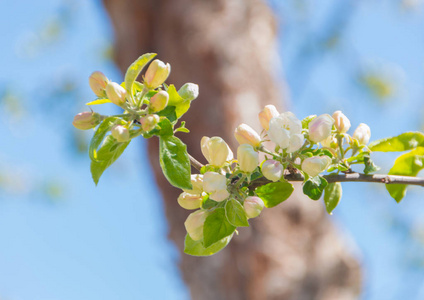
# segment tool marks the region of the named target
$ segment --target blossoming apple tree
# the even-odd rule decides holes
[[[348,134],[351,124],[348,118],[340,111],[319,116],[313,115],[300,120],[291,112],[280,113],[273,105],[266,105],[258,115],[263,131],[259,134],[247,124],[240,124],[235,130],[234,135],[239,144],[236,157],[225,141],[219,137],[203,137],[200,142],[201,150],[208,163],[204,166],[189,154],[186,146],[175,134],[189,132],[181,118],[190,109],[190,103],[198,97],[199,89],[196,84],[187,83],[177,90],[175,86],[165,83],[172,67],[156,59],[151,62],[141,81],[136,80],[144,68],[157,54],[149,53],[141,56],[127,69],[124,82],[120,84],[110,81],[102,72],[94,72],[89,79],[90,86],[97,98],[86,105],[113,103],[124,110],[120,115],[104,116],[92,111],[76,114],[72,125],[81,130],[95,129],[89,148],[92,177],[96,185],[105,170],[122,154],[132,139],[141,136],[145,138],[159,137],[160,166],[169,183],[183,191],[176,200],[183,209],[194,210],[185,221],[186,234],[184,253],[197,256],[211,255],[223,249],[231,240],[239,227],[249,227],[249,220],[258,216],[264,207],[271,208],[288,199],[294,189],[292,182],[303,181],[303,193],[313,200],[318,200],[323,196],[327,212],[331,214],[340,201],[342,194],[342,182],[354,181],[384,183],[391,196],[398,202],[404,197],[408,185],[424,185],[424,179],[415,177],[424,167],[424,133],[410,132],[370,143],[371,129],[364,123],[359,124],[352,135]],[[388,174],[372,174],[380,169],[371,161],[371,152],[401,151],[405,152],[397,158]],[[191,166],[198,170],[197,174],[191,174]]]

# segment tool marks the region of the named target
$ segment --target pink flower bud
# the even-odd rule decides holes
[[[150,99],[150,108],[152,112],[158,112],[162,110],[167,106],[169,98],[169,94],[165,91],[161,91],[156,94]]]
[[[280,115],[280,113],[279,113],[274,105],[266,105],[263,110],[259,113],[259,119],[260,123],[263,128],[264,129],[268,131],[269,129],[269,123],[271,119]]]
[[[112,136],[119,142],[125,142],[129,140],[130,138],[129,129],[121,125],[116,125],[112,128],[111,132]]]
[[[207,172],[204,174],[203,181],[203,190],[208,193],[210,193],[210,198],[213,200],[220,202],[228,198],[230,194],[228,193],[227,188],[227,179],[224,175],[214,172]]]
[[[284,169],[284,168],[281,164],[281,163],[275,160],[267,160],[262,164],[261,169],[263,176],[268,179],[275,182],[280,180],[283,175]]]
[[[335,122],[334,124],[336,128],[339,133],[345,133],[350,129],[351,125],[350,120],[340,111],[335,111],[332,116]]]
[[[99,97],[105,97],[106,95],[105,89],[109,81],[105,75],[102,72],[96,71],[90,75],[89,79],[89,83],[90,87],[94,93],[95,94]]]
[[[142,129],[146,132],[148,132],[154,129],[159,121],[160,119],[161,118],[157,115],[155,114],[151,114],[145,116],[140,119],[140,122],[142,126]]]
[[[371,136],[370,128],[367,124],[361,123],[355,130],[353,134],[353,138],[356,138],[360,144],[364,145],[368,144],[369,141]]]
[[[323,114],[312,120],[309,124],[309,139],[314,142],[316,143],[320,142],[330,136],[332,127],[334,123],[334,119],[329,115],[327,114]]]
[[[206,137],[201,138],[201,150],[203,154],[207,160],[209,164],[219,167],[221,167],[228,161],[233,160],[233,153],[227,144],[222,138],[218,137],[211,137],[213,138]]]
[[[261,139],[258,133],[253,129],[249,126],[245,124],[240,124],[236,129],[234,133],[236,139],[240,145],[243,144],[248,144],[256,148],[260,146],[261,144]]]
[[[191,238],[195,241],[201,240],[203,237],[203,226],[208,214],[209,213],[205,210],[200,209],[190,214],[186,220],[184,224],[187,232]]]
[[[117,83],[113,82],[109,82],[106,87],[106,93],[109,100],[116,105],[121,106],[125,103],[126,99],[126,91],[122,86]]]
[[[325,156],[315,156],[307,158],[303,161],[301,166],[302,170],[306,173],[311,177],[314,177],[318,175],[322,172],[326,170],[331,163],[332,161],[330,157],[323,155]]]
[[[237,154],[237,159],[239,164],[240,170],[244,172],[249,173],[253,172],[256,168],[258,166],[259,162],[258,152],[256,152],[252,146],[248,144],[243,144],[238,147]]]
[[[201,207],[202,201],[202,196],[197,195],[184,192],[180,194],[177,201],[182,208],[189,210],[197,209]]]
[[[197,195],[201,195],[203,191],[203,175],[199,174],[192,174],[191,177],[192,190],[183,189],[184,191],[184,192]]]
[[[170,63],[166,64],[158,59],[155,59],[150,65],[147,70],[144,78],[144,82],[146,86],[150,89],[154,89],[158,87],[163,84],[168,77],[170,73],[171,69]]]
[[[260,198],[256,196],[248,196],[244,201],[243,206],[246,214],[248,218],[254,218],[258,216],[260,214],[264,207],[264,203],[261,198]]]
[[[82,130],[87,130],[95,127],[99,124],[100,124],[102,118],[98,113],[90,112],[84,112],[77,114],[74,118],[73,123],[72,123],[75,128]]]
[[[188,101],[192,101],[196,99],[198,97],[199,93],[199,87],[197,84],[191,83],[186,83],[178,90],[178,93],[184,100]]]

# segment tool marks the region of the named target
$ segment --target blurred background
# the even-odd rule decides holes
[[[234,99],[218,105],[229,120],[221,124],[236,124],[240,120],[252,125],[258,122],[249,111],[239,117],[234,107],[252,102],[259,110],[269,99],[294,112],[299,118],[341,110],[351,119],[352,130],[362,121],[371,127],[373,140],[409,131],[423,130],[424,66],[424,4],[419,0],[312,1],[308,0],[231,1],[190,5],[190,1],[112,1],[61,0],[27,1],[0,1],[1,54],[0,59],[0,133],[2,137],[0,158],[0,300],[104,299],[193,299],[424,299],[424,209],[422,189],[410,188],[401,204],[396,204],[381,185],[343,183],[343,199],[330,218],[324,215],[321,202],[304,201],[315,207],[312,215],[317,214],[340,242],[320,241],[323,255],[283,260],[286,252],[277,250],[254,231],[240,236],[240,241],[213,258],[191,259],[180,255],[182,223],[187,213],[162,201],[160,191],[156,186],[145,140],[134,140],[124,154],[102,177],[97,188],[91,180],[87,147],[92,132],[76,131],[71,124],[74,114],[89,109],[83,104],[95,99],[88,85],[88,76],[97,69],[115,81],[122,81],[122,71],[139,55],[149,51],[158,52],[159,58],[172,64],[174,76],[170,82],[194,82],[200,84],[200,96],[193,105],[193,110],[206,111],[202,98],[224,99],[235,94]],[[252,70],[267,73],[277,90],[263,90],[260,102],[255,102],[256,94],[234,91],[238,76],[249,76],[251,81],[242,83],[254,86],[257,80]],[[340,259],[342,251],[349,257],[345,272],[332,274],[354,274],[352,279],[336,287],[322,279],[327,275],[314,270]],[[244,255],[233,274],[231,286],[220,285],[214,266],[220,266],[234,255]],[[205,282],[212,272],[215,277],[204,284],[223,291],[219,298],[210,291],[204,296],[192,274],[200,274]],[[386,173],[395,156],[375,152],[373,159]],[[247,73],[239,74],[238,65],[249,64],[248,60],[229,59],[240,54],[258,62]],[[268,270],[273,254],[285,271],[280,273]],[[248,238],[254,239],[252,257],[241,253]],[[255,29],[246,33],[240,24],[256,17]],[[211,42],[221,36],[222,46],[209,50],[204,36]],[[104,114],[118,113],[112,106],[94,107]],[[260,219],[256,224],[258,233],[271,225]],[[200,120],[191,115],[187,128],[197,127]],[[201,75],[205,68],[217,77],[209,80]],[[276,237],[283,231],[298,230],[294,227],[277,227]],[[218,131],[206,124],[206,134],[217,135]],[[164,196],[176,200],[175,191],[164,191]],[[164,21],[171,11],[174,20],[168,24]],[[285,282],[298,283],[298,288],[286,287]],[[331,255],[333,248],[341,248],[337,257]],[[315,244],[311,243],[305,253],[314,252]],[[228,22],[240,22],[232,30]],[[148,27],[150,35],[139,29]],[[255,5],[261,5],[260,17]],[[293,216],[293,209],[283,216]],[[193,64],[181,65],[183,60]],[[150,158],[155,163],[153,151]]]

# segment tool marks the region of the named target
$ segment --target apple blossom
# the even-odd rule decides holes
[[[112,128],[111,132],[112,136],[119,142],[125,142],[129,140],[130,138],[129,132],[128,128],[125,127],[121,125],[116,125]]]
[[[102,72],[96,71],[90,75],[89,80],[89,85],[94,94],[102,98],[106,96],[106,92],[105,91],[106,87],[109,82],[109,81],[105,75]]]
[[[150,89],[154,89],[158,87],[163,84],[168,77],[170,73],[171,69],[170,63],[166,64],[158,59],[155,59],[150,65],[147,70],[145,74],[144,81],[145,85]]]
[[[234,133],[236,139],[240,145],[243,144],[248,144],[254,147],[259,147],[261,143],[261,139],[258,133],[248,125],[243,123],[236,128],[236,129]]]
[[[201,240],[203,237],[203,226],[208,214],[207,210],[203,210],[201,209],[194,212],[189,215],[184,223],[187,232],[191,238],[195,241]]]
[[[75,128],[82,130],[87,130],[96,127],[101,122],[102,118],[100,114],[93,112],[83,112],[76,115],[72,123]]]
[[[150,99],[150,108],[151,112],[158,112],[162,110],[167,106],[169,98],[169,94],[165,91],[161,91],[156,94]]]
[[[264,130],[269,130],[269,123],[272,118],[276,117],[280,114],[274,105],[266,105],[262,111],[258,114],[260,123]]]
[[[314,177],[318,175],[322,172],[326,170],[331,163],[332,162],[331,158],[325,155],[321,156],[315,156],[306,158],[302,163],[301,167],[303,171],[309,175],[310,177]]]
[[[219,167],[221,167],[228,161],[233,160],[233,153],[227,144],[222,138],[218,137],[214,137],[210,138],[205,136],[201,140],[201,150],[203,154],[207,160],[209,164]]]
[[[300,120],[298,120],[294,114],[290,112],[284,112],[278,116],[271,119],[269,125],[268,135],[272,142],[273,142],[279,146],[283,149],[287,149],[287,152],[291,153],[298,150],[302,147],[304,140],[303,134],[301,133],[302,129],[302,124]]]
[[[345,133],[350,129],[351,125],[350,120],[340,111],[335,111],[332,116],[332,117],[334,120],[334,124],[336,128],[339,133]]]
[[[180,206],[185,209],[190,210],[197,209],[201,207],[202,201],[202,196],[185,192],[184,192],[180,194],[177,200]]]
[[[228,198],[230,194],[227,190],[227,179],[224,175],[214,172],[206,172],[203,177],[203,190],[208,193],[210,193],[210,198],[215,201],[220,202]]]
[[[369,142],[371,135],[370,127],[366,124],[362,123],[360,123],[358,127],[355,130],[353,134],[353,138],[356,138],[360,144],[365,145]]]
[[[248,218],[254,218],[258,216],[260,214],[264,207],[264,203],[262,199],[256,196],[249,196],[244,200],[243,207]]]
[[[328,114],[324,114],[319,116],[312,120],[309,124],[309,139],[314,142],[316,143],[320,142],[330,136],[332,127],[334,123],[334,119],[329,115]]]
[[[284,167],[281,164],[281,163],[275,160],[266,160],[266,161],[262,163],[261,169],[262,173],[266,179],[270,180],[275,182],[280,180],[283,175],[284,171]]]
[[[116,105],[121,106],[126,102],[126,91],[122,86],[117,83],[113,82],[109,82],[106,87],[106,93],[109,100]]]

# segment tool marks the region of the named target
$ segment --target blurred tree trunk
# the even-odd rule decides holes
[[[241,122],[245,122],[259,130],[257,114],[264,105],[273,104],[281,108],[285,87],[275,81],[275,69],[279,64],[275,49],[276,23],[267,5],[259,0],[103,0],[114,26],[116,42],[115,60],[123,72],[136,57],[147,52],[156,52],[161,60],[171,63],[172,70],[169,82],[175,83],[178,88],[186,82],[194,82],[200,85],[200,97],[192,103],[192,108],[185,117],[190,134],[180,135],[194,157],[203,160],[200,150],[200,140],[202,136],[222,136],[235,151],[236,145],[232,130]],[[235,236],[228,247],[213,257],[199,258],[182,255],[180,267],[193,299],[209,300],[228,299],[292,299],[301,300],[318,299],[333,300],[356,299],[360,289],[360,270],[357,262],[349,251],[347,243],[329,220],[320,203],[306,199],[298,193],[276,208],[266,209],[260,217],[251,221],[251,227],[240,229],[240,236]],[[149,144],[150,157],[158,183],[162,190],[170,231],[169,236],[182,252],[185,231],[183,224],[188,212],[179,207],[176,200],[180,192],[168,184],[161,173],[158,161],[158,139],[150,139]]]

